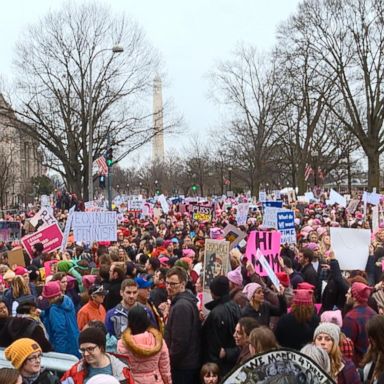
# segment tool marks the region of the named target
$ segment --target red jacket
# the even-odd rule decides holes
[[[119,380],[120,384],[135,384],[129,368],[123,361],[111,354],[106,354],[110,359],[112,367],[112,372],[114,377]],[[75,384],[84,384],[84,381],[87,377],[88,372],[83,360],[82,358],[79,362],[74,365],[66,372],[64,374],[60,380],[63,381],[70,377],[72,378]],[[128,361],[126,356],[122,358],[124,358]]]

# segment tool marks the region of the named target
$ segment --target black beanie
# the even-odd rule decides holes
[[[211,282],[209,287],[211,291],[215,296],[222,297],[228,294],[229,294],[229,281],[227,277],[222,275],[220,276],[216,276]]]
[[[79,345],[80,345],[84,343],[90,343],[95,344],[104,350],[105,350],[106,346],[106,336],[104,332],[100,329],[95,327],[88,327],[81,332],[79,336]]]

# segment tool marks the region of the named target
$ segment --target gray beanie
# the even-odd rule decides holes
[[[315,329],[313,339],[315,340],[318,335],[322,333],[329,335],[337,345],[339,344],[340,334],[340,327],[333,323],[325,322],[323,323],[322,323]]]

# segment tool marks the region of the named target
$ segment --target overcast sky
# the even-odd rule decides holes
[[[186,129],[183,137],[166,138],[165,146],[168,150],[180,142],[186,143],[191,136],[197,132],[202,136],[210,129],[217,127],[220,119],[220,109],[207,98],[209,83],[206,77],[207,73],[212,70],[219,61],[228,59],[238,43],[251,44],[261,49],[267,49],[274,45],[276,26],[294,12],[300,0],[196,0],[192,1],[180,0],[111,0],[102,2],[111,6],[112,11],[123,12],[135,19],[144,30],[149,40],[159,51],[162,57],[167,77],[163,97],[172,100],[176,112],[183,115]],[[0,40],[1,44],[0,67],[0,76],[6,79],[12,75],[12,61],[16,41],[26,25],[36,23],[50,9],[60,8],[63,0],[12,0],[3,2],[0,14]]]

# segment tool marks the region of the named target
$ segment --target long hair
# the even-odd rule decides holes
[[[16,384],[18,379],[20,375],[19,371],[15,369],[11,368],[1,368],[0,371],[0,383],[12,384]]]
[[[292,304],[291,308],[291,312],[298,322],[302,324],[305,323],[310,320],[313,316],[315,312],[315,308],[313,304]]]
[[[384,371],[384,317],[381,315],[376,315],[369,319],[366,325],[367,335],[371,342],[367,352],[364,357],[362,362],[364,365],[372,361],[375,365],[373,376],[373,378],[379,377]]]
[[[266,352],[266,351],[278,348],[278,345],[274,334],[270,328],[263,326],[255,328],[250,332],[249,339],[249,343],[254,347],[256,354],[259,353]]]
[[[330,360],[331,366],[331,376],[336,378],[342,366],[342,354],[338,344],[336,344],[333,340],[333,345],[331,350],[329,353]]]
[[[25,281],[22,276],[17,276],[13,279],[12,284],[12,295],[14,299],[18,298],[24,295],[29,295],[31,294],[30,289],[28,285]]]

